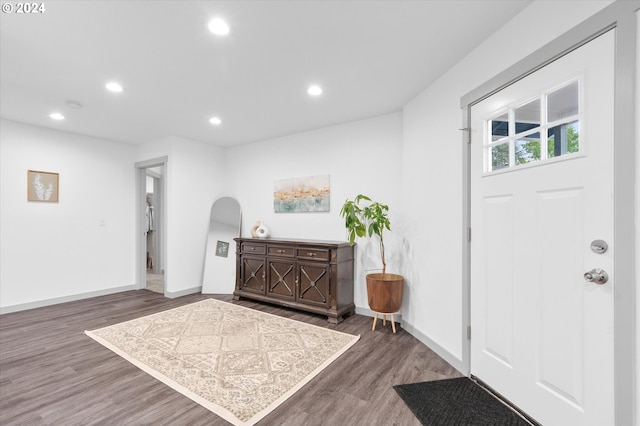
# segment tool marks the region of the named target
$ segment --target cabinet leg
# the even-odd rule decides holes
[[[376,313],[374,313],[374,317],[372,327],[372,331],[374,331],[375,330],[378,317],[378,314]]]
[[[343,320],[343,317],[332,317],[328,316],[327,319],[327,321],[331,324],[337,324]]]
[[[391,319],[392,329],[394,334],[396,333],[396,329],[395,325],[394,316],[395,315],[391,314]]]

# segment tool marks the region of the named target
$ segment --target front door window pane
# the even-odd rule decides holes
[[[503,144],[491,147],[492,170],[497,170],[509,167],[509,146],[508,142]]]
[[[496,118],[491,121],[491,141],[493,142],[508,136],[509,125],[508,114],[506,113]]]
[[[514,110],[515,126],[515,133],[518,134],[540,126],[541,113],[540,106],[540,99],[539,98]]]
[[[541,157],[540,146],[540,133],[535,133],[522,138],[520,138],[515,141],[515,164],[526,164],[532,162],[539,161]]]
[[[580,147],[579,142],[579,121],[575,121],[573,122],[560,125],[553,127],[548,130],[548,158],[551,158],[573,153],[579,152]]]
[[[576,81],[547,95],[547,121],[549,123],[567,118],[579,114],[579,90],[578,82]]]

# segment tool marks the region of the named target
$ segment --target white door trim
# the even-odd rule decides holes
[[[638,195],[635,185],[636,156],[635,151],[635,94],[636,62],[636,11],[640,9],[640,0],[615,2],[461,98],[463,130],[469,129],[471,106],[583,45],[612,28],[616,28],[615,72],[614,177],[615,184],[614,194],[614,238],[616,246],[615,270],[616,274],[614,334],[615,384],[615,420],[617,425],[627,425],[636,424],[635,402],[636,398],[636,330],[635,282],[636,278],[635,251],[635,234],[629,231],[635,228],[635,199]],[[462,323],[461,332],[463,373],[470,374],[470,343],[469,339],[470,311],[470,247],[468,239],[471,213],[470,196],[470,161],[468,141],[469,131],[463,131],[463,144],[467,145],[463,152],[463,254]]]

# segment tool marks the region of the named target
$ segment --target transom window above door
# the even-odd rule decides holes
[[[484,143],[484,172],[489,173],[497,171],[516,170],[520,167],[548,162],[555,159],[581,152],[580,135],[581,100],[580,91],[580,80],[576,79],[547,91],[534,98],[529,98],[505,109],[497,111],[486,121]]]

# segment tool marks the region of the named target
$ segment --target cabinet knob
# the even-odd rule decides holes
[[[312,257],[316,256],[316,253],[311,252],[307,252],[307,256]]]

